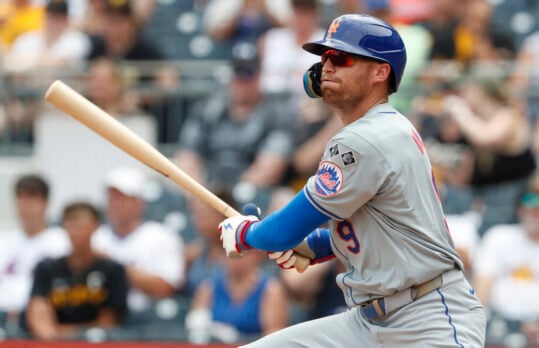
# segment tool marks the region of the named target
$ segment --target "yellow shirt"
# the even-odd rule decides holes
[[[3,48],[8,48],[20,34],[30,31],[41,29],[43,27],[44,17],[44,10],[41,6],[29,5],[18,8],[12,4],[5,1],[0,2],[0,46]]]

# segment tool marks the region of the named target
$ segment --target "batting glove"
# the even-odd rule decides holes
[[[246,216],[242,215],[239,216],[228,218],[223,221],[219,224],[219,230],[221,234],[220,238],[221,238],[222,245],[225,250],[228,257],[233,257],[241,254],[242,251],[252,249],[245,241],[245,236],[250,225],[260,220],[256,216],[252,215]]]
[[[276,263],[280,268],[285,269],[293,269],[297,259],[294,253],[294,250],[290,250],[281,252],[268,252],[267,254],[270,259],[275,260]]]

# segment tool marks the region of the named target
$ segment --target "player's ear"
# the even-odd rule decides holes
[[[381,81],[387,80],[389,82],[391,78],[390,79],[391,71],[391,67],[388,63],[382,62],[376,64],[375,73],[375,79]]]

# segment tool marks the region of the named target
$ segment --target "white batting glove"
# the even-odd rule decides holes
[[[268,252],[267,254],[270,259],[275,260],[276,263],[280,268],[285,269],[289,269],[294,268],[297,259],[294,253],[294,250],[290,250],[282,252]]]
[[[257,217],[252,215],[246,216],[240,216],[232,217],[226,219],[219,224],[219,229],[221,236],[222,245],[225,250],[228,257],[235,256],[239,254],[241,255],[242,250],[247,250],[252,248],[245,242],[245,235],[249,226],[255,222],[260,221]]]

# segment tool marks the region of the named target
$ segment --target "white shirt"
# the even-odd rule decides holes
[[[94,234],[92,238],[92,244],[95,249],[104,253],[123,265],[132,266],[161,278],[176,288],[182,285],[185,278],[185,260],[183,242],[179,235],[162,224],[157,222],[147,221],[125,236],[119,236],[107,225],[101,226]],[[139,311],[147,309],[151,299],[140,291],[136,289],[131,289],[128,295],[128,305],[130,310]]]
[[[453,241],[457,249],[465,249],[468,255],[471,261],[474,257],[480,237],[478,233],[477,228],[472,216],[465,214],[461,215],[446,215],[446,219],[451,235]]]
[[[17,38],[5,57],[4,65],[7,70],[23,70],[39,66],[44,60],[47,65],[55,62],[61,65],[77,64],[88,55],[91,45],[90,39],[82,32],[72,29],[66,29],[58,39],[49,47],[46,46],[44,35],[41,31],[34,31],[24,34]]]
[[[301,46],[297,44],[295,36],[289,28],[275,28],[267,31],[264,38],[263,57],[261,64],[261,87],[264,92],[277,93],[290,92],[303,94],[303,76],[306,70],[316,63],[320,61],[320,57],[303,50]],[[319,27],[312,35],[308,41],[315,41],[323,38],[325,31]]]
[[[0,231],[0,311],[20,311],[26,306],[33,282],[33,271],[38,262],[47,257],[58,257],[68,254],[71,249],[71,244],[66,232],[62,229],[58,227],[49,227],[31,238],[22,231]]]
[[[535,242],[529,239],[527,235],[520,225],[499,225],[488,230],[479,244],[474,265],[474,274],[478,275],[495,276],[495,281],[491,290],[490,307],[507,319],[527,321],[539,316],[539,302],[537,298],[539,291],[539,242]]]

